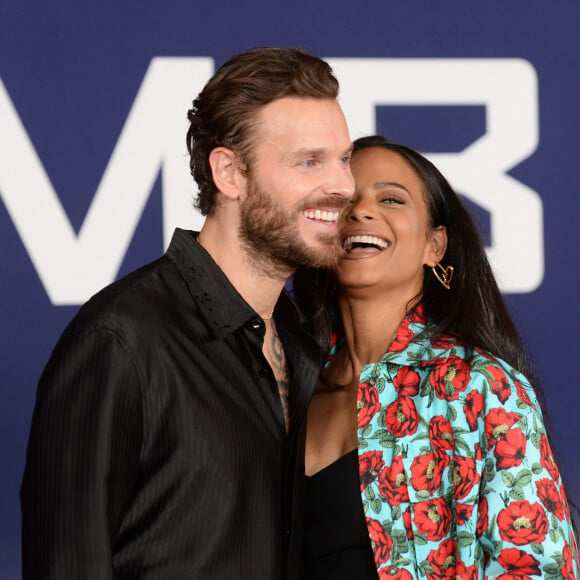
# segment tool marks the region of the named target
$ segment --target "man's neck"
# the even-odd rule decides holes
[[[252,260],[243,246],[239,237],[239,228],[237,224],[230,223],[226,224],[212,217],[208,217],[205,222],[197,239],[200,244],[210,255],[242,297],[259,315],[265,318],[270,316],[291,272],[287,275],[277,274],[267,274],[263,264],[257,264]]]

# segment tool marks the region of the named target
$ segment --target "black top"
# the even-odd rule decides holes
[[[177,230],[165,255],[100,292],[81,308],[60,339],[39,382],[22,488],[23,580],[60,579],[246,579],[283,579],[292,520],[301,507],[291,493],[297,469],[303,483],[303,457],[297,450],[303,439],[304,418],[321,362],[316,342],[306,333],[291,299],[284,293],[276,305],[275,318],[291,372],[290,399],[290,432],[287,437],[276,381],[262,352],[265,325],[196,240],[194,233]]]
[[[361,501],[359,477],[358,452],[354,449],[314,475],[306,478],[305,513],[305,555],[304,576],[305,580],[377,580],[378,576],[375,564]]]

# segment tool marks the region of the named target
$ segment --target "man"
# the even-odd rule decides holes
[[[301,473],[304,418],[321,361],[317,346],[303,328],[295,306],[282,288],[298,266],[330,267],[339,258],[336,219],[354,189],[349,163],[351,146],[344,117],[336,100],[338,85],[327,63],[298,50],[269,48],[250,51],[234,57],[220,68],[193,103],[187,140],[192,172],[199,187],[198,207],[207,218],[200,233],[177,230],[165,256],[96,294],[80,311],[58,342],[39,384],[22,489],[24,579],[95,579],[124,578],[154,579],[229,578],[273,579],[285,577],[286,556],[298,507],[294,486],[295,472]]]

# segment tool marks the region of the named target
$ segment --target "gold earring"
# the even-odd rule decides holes
[[[437,279],[445,288],[449,290],[451,281],[453,276],[454,270],[453,266],[447,266],[445,269],[440,263],[436,263],[432,270],[434,274]]]

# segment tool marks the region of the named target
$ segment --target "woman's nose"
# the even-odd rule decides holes
[[[355,221],[366,221],[375,219],[375,214],[373,209],[368,201],[359,198],[354,200],[346,216],[348,220]]]

